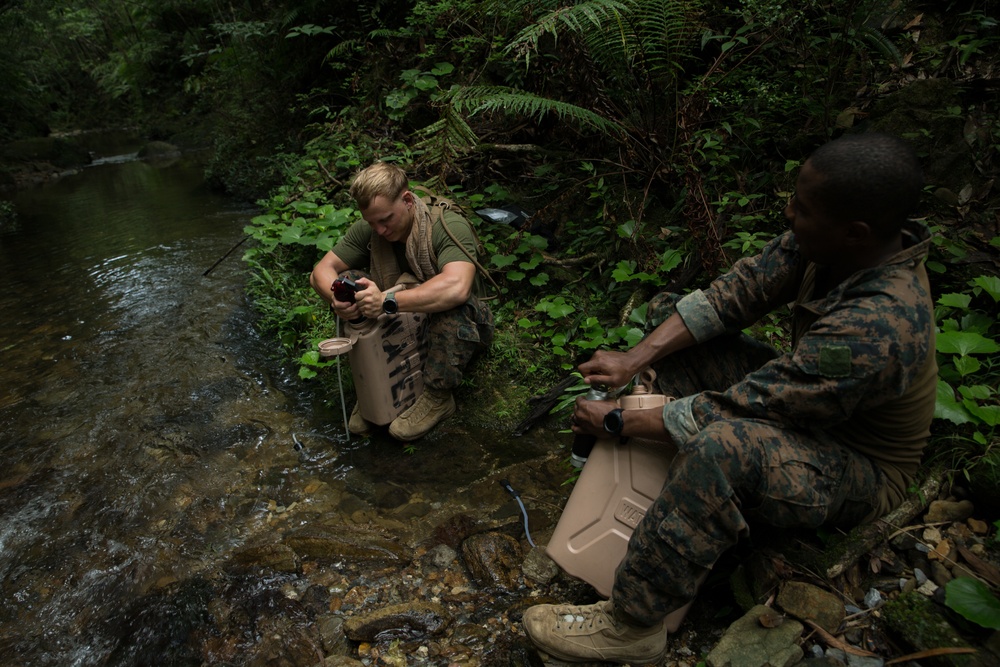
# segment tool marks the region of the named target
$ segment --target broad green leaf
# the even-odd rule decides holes
[[[992,389],[986,385],[975,385],[969,386],[963,385],[958,388],[958,391],[964,398],[976,400],[988,400],[993,394]]]
[[[287,244],[300,243],[302,238],[302,229],[297,227],[287,227],[282,233],[280,239],[280,243]]]
[[[616,265],[615,269],[612,273],[612,277],[617,283],[625,282],[631,280],[636,267],[636,262],[628,260],[620,260]]]
[[[960,324],[960,329],[967,332],[979,333],[985,335],[989,332],[995,321],[994,319],[983,313],[975,311],[967,312],[961,319]]]
[[[537,235],[529,235],[526,240],[529,246],[537,249],[542,250],[546,249],[548,245],[548,241],[545,237]]]
[[[954,391],[949,384],[939,379],[937,386],[936,402],[934,414],[934,418],[944,419],[955,424],[964,424],[973,421],[964,406],[955,399]]]
[[[541,287],[545,285],[549,282],[549,275],[546,273],[541,273],[529,279],[529,283],[536,287]]]
[[[526,261],[518,263],[518,266],[525,271],[530,270],[535,268],[541,263],[542,259],[541,255],[538,254],[534,254]]]
[[[424,91],[432,90],[438,87],[438,83],[437,78],[429,74],[425,74],[413,79],[413,85],[418,89]]]
[[[643,330],[638,328],[630,328],[624,338],[629,348],[634,347],[637,343],[641,341],[644,336]]]
[[[640,325],[645,325],[648,307],[648,303],[645,303],[640,306],[632,310],[629,315],[629,321]]]
[[[439,76],[451,73],[455,68],[451,63],[447,62],[440,62],[435,64],[431,71],[432,74]]]
[[[970,577],[959,577],[949,582],[946,586],[945,602],[947,606],[965,618],[983,627],[995,630],[1000,630],[1000,601],[984,583]]]
[[[575,307],[569,304],[555,304],[548,311],[549,316],[554,319],[562,318],[576,311]]]
[[[1000,406],[994,405],[981,405],[967,399],[964,404],[968,412],[988,426],[995,427],[1000,421]]]
[[[971,295],[959,293],[942,294],[937,301],[939,305],[962,309],[967,309],[971,302]]]
[[[320,234],[315,238],[314,243],[318,249],[324,252],[331,250],[339,238],[340,234],[329,231]]]
[[[980,287],[990,295],[995,302],[1000,301],[1000,277],[994,276],[980,276],[972,281],[974,285]]]
[[[402,109],[406,107],[412,98],[409,94],[401,90],[394,90],[386,96],[385,102],[388,107],[394,109]]]
[[[665,273],[670,271],[679,265],[683,262],[683,255],[677,250],[670,249],[664,253],[661,258],[661,265],[659,270]]]
[[[315,211],[319,207],[313,202],[300,200],[293,202],[292,206],[295,211],[300,214],[311,213]]]
[[[512,264],[516,261],[516,257],[512,255],[493,255],[491,259],[491,263],[498,268],[504,268]]]
[[[967,356],[962,356],[953,358],[953,364],[957,372],[963,377],[976,372],[981,368],[982,364],[975,357]]]
[[[508,280],[515,281],[520,281],[524,279],[526,274],[521,271],[511,271],[506,274]]]
[[[578,348],[584,350],[595,350],[605,344],[605,340],[601,338],[589,339],[574,341],[574,345]]]
[[[976,354],[991,354],[1000,351],[1000,347],[996,342],[977,333],[967,332],[950,331],[940,333],[937,337],[937,351],[946,354],[957,354],[961,355]]]

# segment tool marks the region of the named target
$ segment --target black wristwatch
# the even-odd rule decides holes
[[[622,432],[624,424],[623,417],[623,409],[617,408],[606,414],[603,421],[603,426],[605,431],[614,436],[620,436]]]
[[[384,313],[393,315],[398,313],[398,304],[394,293],[388,293],[385,297],[382,305]]]

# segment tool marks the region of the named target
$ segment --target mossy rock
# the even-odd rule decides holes
[[[946,647],[970,647],[967,643],[945,617],[938,606],[920,593],[911,592],[887,603],[882,609],[882,617],[890,630],[917,651]],[[972,664],[972,656],[967,654],[937,656],[921,662],[929,667],[965,667]]]

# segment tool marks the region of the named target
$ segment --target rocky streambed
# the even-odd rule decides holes
[[[364,499],[343,483],[304,476],[280,498],[265,498],[264,525],[250,542],[224,555],[224,571],[177,580],[167,578],[111,622],[117,640],[108,664],[277,665],[559,665],[533,648],[519,625],[524,608],[542,602],[591,602],[599,598],[591,587],[562,573],[543,550],[572,487],[564,483],[571,472],[560,452],[501,468],[439,497],[389,482]],[[928,510],[923,502],[907,526],[881,527],[881,537],[833,578],[821,576],[800,558],[803,551],[823,549],[815,535],[753,538],[721,562],[659,664],[669,667],[795,665],[870,667],[901,663],[916,665],[1000,665],[997,635],[960,619],[944,606],[944,586],[955,576],[972,576],[996,586],[1000,580],[995,564],[995,527],[976,516],[973,503],[945,495]],[[498,482],[507,478],[527,507],[530,542],[519,506]],[[793,546],[798,555],[786,559],[782,547]]]

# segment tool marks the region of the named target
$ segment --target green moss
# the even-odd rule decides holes
[[[968,646],[954,627],[950,624],[936,605],[921,594],[913,592],[900,596],[897,600],[888,602],[882,609],[882,616],[888,628],[916,650],[925,650],[944,647],[964,647]],[[938,656],[926,664],[933,665],[962,667],[971,663],[971,655]]]
[[[748,578],[748,573],[742,565],[738,565],[732,572],[729,579],[730,588],[737,603],[744,612],[748,611],[754,607],[756,603],[755,597],[751,588],[751,584]]]

